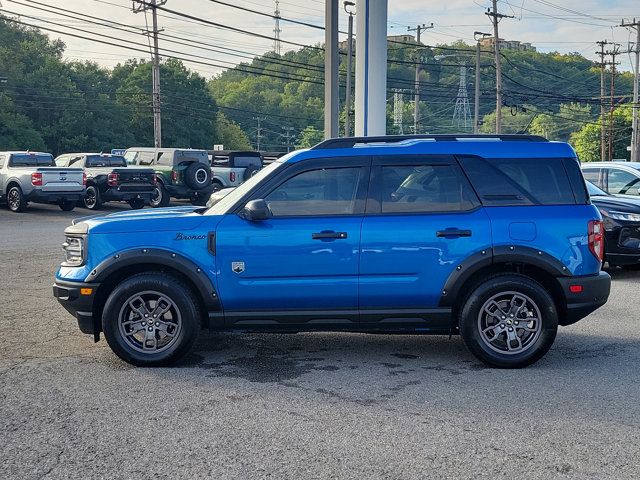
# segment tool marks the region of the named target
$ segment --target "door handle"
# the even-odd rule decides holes
[[[442,237],[446,238],[451,237],[468,237],[472,236],[472,231],[467,229],[448,228],[448,229],[437,231],[436,234],[437,237]]]
[[[320,240],[333,239],[346,239],[348,235],[347,236],[347,232],[324,231],[316,233],[312,233],[312,239]]]

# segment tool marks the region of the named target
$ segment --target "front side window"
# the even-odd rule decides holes
[[[583,175],[585,179],[586,180],[597,186],[601,186],[600,177],[600,169],[596,168],[588,168],[582,170]]]
[[[474,201],[473,194],[455,166],[451,165],[423,165],[395,166],[383,166],[381,172],[381,203],[382,213],[422,213],[467,211],[474,208],[477,201]]]
[[[137,158],[138,152],[133,151],[129,151],[124,154],[125,161],[126,160],[127,165],[132,165],[136,164],[136,160]]]
[[[357,195],[361,174],[361,168],[356,167],[348,168],[325,168],[307,171],[296,175],[283,183],[266,196],[265,199],[275,217],[300,216],[351,215],[356,212]]]
[[[138,164],[143,165],[152,165],[154,161],[155,157],[155,153],[153,152],[140,152],[137,158],[137,160]]]
[[[614,194],[639,195],[640,178],[631,173],[617,169],[608,169],[608,189],[609,193]]]

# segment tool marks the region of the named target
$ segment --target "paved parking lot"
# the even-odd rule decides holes
[[[175,369],[136,369],[116,359],[103,341],[97,344],[78,331],[75,320],[60,307],[50,294],[53,273],[61,258],[62,229],[83,210],[64,214],[57,207],[35,206],[21,216],[0,210],[0,478],[270,478],[279,479],[320,478],[577,478],[638,478],[640,465],[640,324],[638,318],[640,273],[613,271],[613,290],[609,304],[577,325],[561,329],[554,347],[541,362],[523,371],[490,370],[477,362],[465,349],[460,338],[345,334],[255,335],[202,334],[194,353]]]

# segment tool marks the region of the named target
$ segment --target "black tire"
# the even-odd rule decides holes
[[[103,204],[100,193],[99,189],[94,185],[87,186],[83,202],[84,207],[90,210],[97,210],[101,208]]]
[[[162,207],[167,207],[170,201],[170,197],[166,189],[162,183],[158,182],[155,189],[154,193],[153,193],[150,201],[150,205],[155,208]]]
[[[181,281],[168,274],[150,272],[135,275],[122,282],[111,292],[104,307],[102,317],[102,326],[105,337],[112,351],[123,360],[133,365],[153,367],[170,365],[189,352],[197,338],[201,325],[201,313],[198,300],[190,288]],[[149,319],[153,312],[148,304],[143,308],[138,307],[155,296],[170,300],[173,306],[169,311],[171,319],[164,313],[152,326],[145,321],[144,311]],[[163,336],[164,326],[173,322],[177,325],[172,331],[174,337]],[[151,345],[155,347],[146,352],[142,351]],[[144,336],[144,340],[139,340],[135,335]],[[130,301],[135,304],[136,310],[132,309]],[[150,333],[146,332],[151,328],[155,328]],[[168,339],[169,344],[162,345]],[[143,299],[138,301],[135,297]],[[162,306],[166,305],[163,300]]]
[[[217,180],[213,180],[212,185],[211,183],[212,189],[211,193],[213,193],[223,189],[224,187],[222,183]]]
[[[207,164],[200,162],[192,162],[187,168],[184,173],[184,181],[188,187],[194,190],[200,190],[207,188],[211,185],[212,177],[211,169]]]
[[[625,265],[621,265],[621,267],[623,270],[630,271],[639,271],[640,269],[640,264],[629,264]]]
[[[490,366],[502,368],[520,368],[533,364],[545,355],[555,341],[558,325],[558,314],[553,299],[542,285],[528,277],[516,274],[501,274],[487,279],[475,287],[467,297],[460,311],[458,320],[461,335],[468,349],[480,360]],[[517,297],[525,301],[522,309],[515,310],[518,305],[508,301],[509,296]],[[492,304],[485,308],[486,304],[495,299],[500,311]],[[486,325],[485,321],[491,322],[485,334],[481,333]],[[511,305],[513,309],[505,309],[506,305]],[[539,318],[538,322],[532,321],[535,316]],[[518,345],[524,349],[518,351]],[[503,353],[510,349],[512,353]]]
[[[207,203],[210,197],[211,196],[201,195],[194,195],[190,200],[193,206],[206,206]]]
[[[15,213],[19,213],[23,212],[27,207],[27,202],[20,187],[14,184],[7,192],[7,203],[10,210]]]
[[[76,206],[76,202],[68,201],[64,201],[59,204],[59,207],[62,211],[69,212],[74,210]]]
[[[253,165],[246,168],[244,172],[243,177],[244,181],[248,180],[250,178],[254,175],[259,171],[259,168]]]
[[[139,198],[134,198],[128,201],[131,208],[132,209],[136,210],[138,209],[142,209],[145,205],[145,203],[143,199]]]

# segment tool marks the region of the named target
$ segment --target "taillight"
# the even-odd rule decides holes
[[[154,172],[154,174],[152,174],[152,182],[154,185],[157,184],[157,176]]]
[[[86,173],[83,173],[83,186],[86,186],[87,182],[87,177]]]
[[[173,182],[178,182],[178,172],[175,170],[173,170],[171,174],[171,178]]]
[[[236,173],[234,171],[230,171],[229,176],[230,182],[235,182],[236,180]]]
[[[603,222],[600,220],[591,220],[588,224],[588,240],[589,248],[593,255],[602,263],[604,256],[604,241],[603,230],[604,232]]]
[[[35,172],[31,174],[31,184],[36,187],[44,185],[43,184],[42,177],[42,173],[38,172]]]
[[[117,172],[113,172],[108,174],[107,184],[112,187],[114,187],[118,186],[119,180],[119,175]]]

